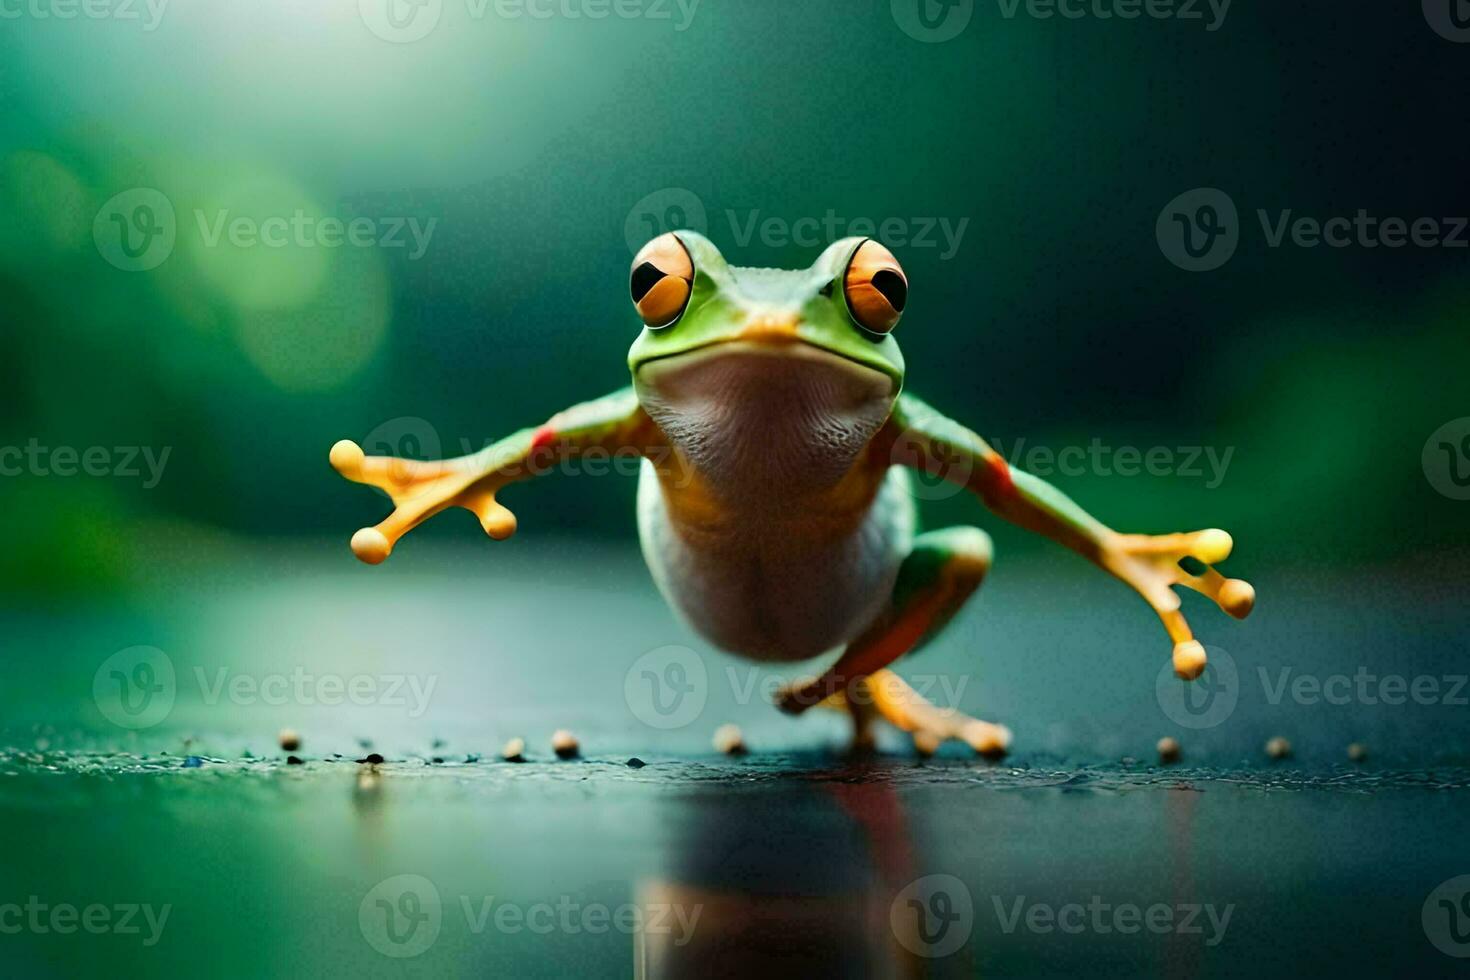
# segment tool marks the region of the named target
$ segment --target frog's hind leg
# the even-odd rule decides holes
[[[858,740],[866,737],[866,708],[912,736],[920,752],[931,752],[945,739],[958,738],[986,757],[997,758],[1006,754],[1012,737],[1009,729],[930,704],[887,667],[900,657],[920,648],[943,629],[980,585],[991,564],[992,548],[989,536],[977,528],[960,526],[919,534],[909,555],[902,561],[888,606],[847,647],[834,665],[819,677],[791,685],[778,697],[778,706],[794,715],[817,703],[846,704],[853,712]]]

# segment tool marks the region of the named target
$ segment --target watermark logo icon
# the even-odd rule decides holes
[[[390,477],[399,488],[406,488],[412,485],[416,475],[423,468],[414,466],[414,461],[437,461],[443,457],[441,441],[436,428],[422,417],[404,416],[388,420],[375,427],[360,443],[365,455],[390,457],[395,460],[390,469]]]
[[[709,685],[707,669],[702,659],[690,648],[670,644],[650,651],[636,659],[626,672],[624,687],[625,701],[636,718],[655,729],[667,730],[685,727],[701,716],[707,700]]]
[[[437,940],[442,924],[443,913],[440,895],[432,881],[420,875],[404,874],[385,879],[367,892],[359,907],[359,926],[363,936],[376,951],[390,958],[411,958],[422,954]]]
[[[1163,664],[1156,678],[1156,699],[1165,716],[1183,728],[1198,730],[1216,727],[1228,719],[1236,709],[1240,693],[1240,678],[1234,659],[1224,650],[1214,647],[1206,647],[1207,663],[1203,672],[1196,680],[1186,681],[1176,677],[1171,660]]]
[[[891,0],[891,11],[893,18],[903,32],[914,39],[926,43],[941,43],[955,38],[967,28],[974,14],[974,0]]]
[[[658,190],[644,196],[631,209],[625,221],[625,239],[631,252],[636,253],[647,242],[666,233],[685,229],[704,234],[708,228],[707,212],[703,201],[689,189],[672,187]]]
[[[1434,432],[1425,443],[1422,451],[1421,462],[1426,478],[1434,489],[1445,497],[1456,500],[1470,500],[1470,417],[1462,417],[1446,423]]]
[[[123,728],[138,730],[155,726],[164,720],[173,708],[177,691],[176,674],[172,660],[159,648],[148,646],[136,646],[119,651],[106,659],[95,673],[93,683],[93,698],[99,710],[109,721]]]
[[[1422,0],[1423,13],[1430,27],[1443,38],[1456,43],[1470,43],[1470,0]]]
[[[439,458],[442,454],[441,440],[435,427],[422,417],[404,416],[387,420],[373,429],[360,443],[366,455],[398,456],[418,460],[430,460]]]
[[[177,234],[177,224],[174,209],[170,200],[155,188],[137,187],[117,194],[105,203],[94,218],[93,235],[99,254],[114,267],[128,272],[147,271],[160,266],[172,254]]]
[[[968,888],[958,877],[946,874],[927,875],[911,883],[895,897],[890,907],[890,924],[895,936],[904,947],[916,955],[928,958],[941,958],[955,953],[968,942],[974,926],[973,900]]]
[[[383,40],[393,43],[410,43],[426,37],[437,25],[442,14],[443,0],[358,0],[359,15],[371,33]]]
[[[1430,893],[1421,909],[1421,922],[1427,938],[1442,953],[1455,958],[1470,958],[1470,875],[1461,875],[1443,882]]]
[[[897,435],[890,451],[890,463],[908,470],[907,486],[911,495],[918,500],[933,501],[948,499],[961,492],[968,484],[973,468],[971,455],[958,448],[934,441],[917,432],[905,430]]]
[[[1233,200],[1223,191],[1213,188],[1197,188],[1174,197],[1161,211],[1156,222],[1156,237],[1161,252],[1175,266],[1190,272],[1209,271],[1223,266],[1235,254],[1241,234],[1238,212]]]

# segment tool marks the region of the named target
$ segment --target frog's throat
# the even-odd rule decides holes
[[[737,339],[645,363],[634,379],[644,410],[712,491],[728,500],[790,498],[830,489],[842,480],[890,414],[897,391],[892,378],[878,371],[806,343],[771,344]]]

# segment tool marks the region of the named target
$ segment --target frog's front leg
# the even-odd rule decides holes
[[[1173,642],[1174,673],[1187,681],[1199,677],[1206,665],[1206,655],[1180,611],[1180,600],[1173,587],[1180,584],[1206,595],[1230,615],[1243,620],[1254,608],[1255,590],[1244,580],[1226,578],[1209,566],[1227,559],[1234,545],[1229,534],[1220,529],[1161,535],[1120,534],[1099,522],[1061,492],[1037,477],[1012,468],[980,437],[911,396],[902,395],[885,432],[891,459],[942,477],[975,492],[993,512],[1014,523],[1066,545],[1133,587],[1156,611]],[[1187,559],[1199,564],[1197,572],[1184,567]]]
[[[516,530],[516,518],[495,496],[506,485],[553,470],[556,463],[596,450],[611,455],[655,455],[663,444],[661,434],[643,412],[631,387],[604,397],[560,412],[542,426],[521,430],[471,455],[440,461],[417,461],[394,457],[366,456],[360,447],[347,439],[332,446],[329,462],[347,479],[384,489],[394,503],[394,511],[379,524],[358,530],[351,539],[352,552],[363,561],[375,565],[385,560],[401,537],[426,520],[449,507],[460,506],[475,513],[486,533],[496,541],[509,537]]]
[[[854,714],[856,747],[869,740],[866,723],[873,714],[911,734],[918,748],[929,753],[946,739],[961,739],[982,755],[992,758],[1003,756],[1009,748],[1012,734],[1004,727],[932,705],[887,667],[901,656],[919,649],[937,635],[978,588],[991,564],[992,548],[989,536],[975,527],[953,527],[920,534],[901,565],[886,609],[849,644],[834,665],[818,677],[789,685],[777,698],[779,708],[795,715],[818,703],[847,706]]]

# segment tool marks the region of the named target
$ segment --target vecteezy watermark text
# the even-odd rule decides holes
[[[161,21],[169,0],[0,0],[0,20],[16,20],[26,18],[38,20],[74,20],[78,19],[97,20],[142,21],[142,31],[149,32],[155,30]]]
[[[1260,208],[1254,212],[1265,246],[1274,250],[1289,246],[1304,249],[1328,248],[1395,249],[1406,248],[1470,249],[1470,217],[1443,215],[1406,217],[1374,214],[1361,207],[1350,214],[1326,215],[1300,215],[1290,208],[1271,210]],[[1245,230],[1233,198],[1217,188],[1197,188],[1176,196],[1161,211],[1156,222],[1156,237],[1161,251],[1170,262],[1187,271],[1208,271],[1222,267],[1233,256]]]
[[[732,240],[743,249],[754,241],[767,248],[818,248],[847,237],[872,237],[891,247],[909,250],[938,249],[941,262],[957,256],[970,223],[969,216],[846,216],[830,208],[820,215],[781,216],[769,214],[759,209],[724,209],[721,215]],[[700,197],[686,188],[670,187],[649,193],[633,205],[625,221],[625,235],[630,251],[637,252],[647,241],[669,232],[687,230],[709,235],[709,213]]]
[[[66,478],[78,476],[125,478],[142,478],[142,488],[151,490],[158,485],[172,450],[168,445],[158,449],[148,446],[93,446],[82,448],[71,446],[44,446],[33,436],[24,446],[0,446],[0,477],[17,477],[23,475]]]
[[[1008,445],[1005,439],[993,439],[989,442],[1008,462],[1034,475],[1045,477],[1055,475],[1078,477],[1085,475],[1132,477],[1143,475],[1158,477],[1204,478],[1206,489],[1216,489],[1222,484],[1236,447],[1194,446],[1110,446],[1095,436],[1085,446],[1077,444],[1054,448],[1046,445],[1027,445],[1025,438],[1017,438]]]
[[[661,902],[595,902],[564,893],[552,900],[526,903],[507,901],[492,895],[459,895],[457,905],[467,932],[477,937],[489,930],[508,935],[527,933],[535,935],[601,935],[617,932],[625,935],[670,936],[673,946],[682,947],[691,940],[703,911],[703,905]],[[420,875],[404,874],[383,880],[365,894],[359,906],[359,927],[366,942],[381,954],[395,959],[419,956],[434,944],[443,928],[445,903],[433,881]]]
[[[1136,934],[1145,932],[1162,935],[1202,936],[1204,946],[1217,947],[1224,939],[1235,905],[1230,903],[1221,908],[1211,903],[1150,904],[1145,907],[1131,902],[1112,903],[1095,894],[1085,902],[1070,902],[1057,905],[1041,902],[1028,902],[1024,895],[1005,902],[1000,896],[992,896],[992,904],[1002,931],[1009,935],[1020,929],[1037,934]]]
[[[1082,20],[1109,21],[1164,20],[1203,24],[1206,32],[1212,33],[1222,28],[1233,0],[995,0],[996,7],[1004,20],[1010,21],[1022,16],[1037,20]],[[902,31],[916,40],[927,43],[941,43],[959,36],[971,23],[978,0],[890,0],[891,15]]]
[[[229,208],[193,209],[192,222],[200,247],[211,249],[227,246],[239,249],[309,249],[374,248],[403,251],[409,261],[420,260],[429,249],[439,218],[419,215],[343,216],[319,213],[306,207],[294,207],[272,215],[241,214]],[[126,272],[148,271],[161,265],[173,254],[181,223],[171,200],[158,189],[137,186],[113,196],[98,210],[93,223],[93,237],[98,252],[108,263]]]
[[[0,902],[0,934],[71,935],[80,931],[95,935],[140,935],[142,946],[153,947],[158,943],[172,909],[171,903],[156,907],[148,903],[92,903],[81,906],[68,902],[52,903],[44,901],[37,895],[29,895],[25,902]]]
[[[649,650],[634,660],[625,673],[624,690],[626,704],[634,716],[652,728],[668,730],[686,727],[702,715],[711,690],[711,674],[702,656],[686,646],[668,645]],[[885,694],[892,700],[909,695],[911,691],[943,708],[958,708],[970,678],[967,674],[911,674],[900,680],[894,674],[867,676],[862,684],[851,684],[856,678],[835,677],[821,690],[792,692],[786,678],[758,667],[739,668],[727,665],[722,678],[735,704],[746,705],[757,699],[769,704],[781,697],[806,708],[841,689],[853,703],[865,704]]]
[[[290,705],[334,707],[340,705],[406,707],[408,718],[422,717],[437,684],[438,675],[374,674],[356,674],[348,676],[307,672],[304,667],[298,666],[288,673],[272,673],[261,675],[234,673],[223,666],[208,674],[203,667],[195,667],[193,673],[205,704],[214,706],[224,699],[235,705],[264,704],[274,706]]]
[[[359,216],[347,219],[332,215],[317,215],[298,208],[290,214],[259,218],[234,215],[227,209],[219,209],[211,213],[196,209],[194,215],[200,238],[205,247],[216,248],[222,240],[237,248],[337,248],[345,246],[359,248],[408,248],[407,257],[411,262],[421,258],[427,250],[438,220],[435,216],[422,221],[416,216],[373,217]]]
[[[691,26],[702,0],[462,0],[466,17],[472,21],[482,21],[489,15],[505,21],[600,21],[614,19],[672,23],[674,32],[683,33]],[[367,29],[380,39],[394,43],[410,43],[427,37],[439,24],[446,6],[445,0],[358,0],[359,15]]]
[[[1039,20],[1058,18],[1069,20],[1175,20],[1185,22],[1202,22],[1206,31],[1213,33],[1223,25],[1233,0],[996,0],[1003,17],[1008,20],[1014,19],[1020,14]]]
[[[1324,677],[1308,673],[1298,673],[1292,665],[1279,667],[1273,672],[1263,666],[1258,668],[1259,679],[1268,702],[1274,706],[1289,697],[1292,703],[1309,706],[1323,703],[1335,706],[1358,705],[1380,705],[1397,706],[1411,703],[1423,706],[1441,705],[1460,707],[1470,705],[1467,689],[1470,675],[1459,674],[1406,676],[1399,674],[1377,674],[1360,665],[1352,676],[1338,672]]]
[[[808,216],[793,219],[765,214],[758,208],[743,213],[727,209],[725,214],[734,242],[743,249],[757,238],[763,247],[780,248],[790,245],[805,248],[817,248],[846,237],[865,237],[876,238],[892,248],[925,249],[940,248],[940,261],[952,259],[958,252],[970,219],[964,216],[956,220],[946,217],[846,217],[829,208],[822,217]]]
[[[210,707],[225,701],[238,706],[375,706],[406,709],[407,717],[419,718],[426,712],[439,676],[389,673],[347,675],[308,671],[300,665],[286,672],[240,673],[223,666],[210,671],[196,665],[191,674],[202,702]],[[137,730],[153,727],[166,719],[176,703],[180,685],[173,660],[164,651],[152,646],[135,646],[114,653],[99,666],[93,677],[93,699],[102,715],[120,727]]]

